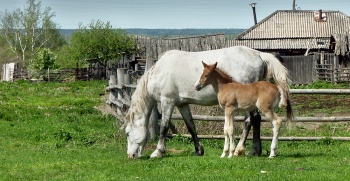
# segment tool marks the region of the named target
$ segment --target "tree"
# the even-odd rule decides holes
[[[56,65],[56,61],[57,57],[54,53],[47,48],[43,48],[36,54],[33,63],[34,61],[34,63],[30,65],[31,69],[38,70],[40,70],[55,69],[59,67]]]
[[[80,25],[78,30],[73,33],[70,40],[69,46],[66,47],[69,52],[70,57],[74,60],[78,61],[79,64],[83,64],[87,63],[87,60],[97,60],[101,63],[106,66],[108,60],[113,60],[117,62],[123,54],[129,55],[133,54],[137,52],[136,45],[136,41],[131,37],[124,31],[120,29],[113,29],[109,22],[105,23],[99,20],[90,22],[88,27]]]
[[[52,12],[50,7],[46,7],[42,10],[40,1],[36,3],[35,0],[27,0],[27,6],[22,10],[18,9],[12,12],[8,12],[7,9],[2,17],[1,15],[1,28],[4,35],[6,39],[7,43],[10,48],[16,55],[18,59],[21,59],[22,66],[28,65],[28,59],[32,61],[36,53],[46,46],[52,46],[54,42],[57,42],[57,38],[63,40],[62,38],[58,38],[59,34],[57,28],[57,24],[52,21],[52,19],[56,14]]]
[[[5,37],[0,34],[0,65],[12,62],[16,62],[15,61],[14,59],[15,55],[7,45],[7,43]]]

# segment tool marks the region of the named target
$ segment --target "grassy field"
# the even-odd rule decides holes
[[[279,141],[279,156],[273,159],[268,159],[269,141],[263,141],[263,155],[259,157],[253,157],[243,156],[230,159],[220,159],[223,144],[223,140],[201,140],[205,147],[205,155],[201,157],[193,157],[193,146],[191,140],[180,136],[168,140],[168,152],[164,158],[154,159],[149,159],[149,156],[155,148],[156,142],[152,141],[148,144],[142,159],[134,160],[127,159],[124,132],[118,129],[119,125],[113,116],[105,114],[107,109],[105,103],[105,87],[107,82],[100,81],[57,83],[32,83],[25,81],[19,81],[12,83],[0,82],[0,180],[348,180],[350,176],[350,142],[325,139],[317,141]],[[350,136],[348,129],[349,124],[338,124],[339,129],[333,134],[333,125],[326,124],[318,127],[317,131],[299,127],[283,133],[301,136],[307,136],[311,134],[343,136]],[[251,142],[247,141],[247,150],[251,147]],[[201,124],[197,123],[200,132]],[[300,105],[301,109],[306,109]]]

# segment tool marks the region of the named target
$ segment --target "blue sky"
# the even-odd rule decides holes
[[[156,28],[172,29],[195,28],[248,28],[254,25],[254,21],[252,8],[249,4],[255,2],[256,6],[257,21],[259,21],[277,10],[291,10],[293,0],[197,0],[41,0],[42,6],[50,6],[57,16],[52,19],[63,29],[76,29],[80,23],[87,25],[93,20],[109,21],[114,28],[147,28],[151,29]],[[304,10],[338,10],[350,16],[350,0],[296,0],[297,8]],[[12,11],[18,8],[22,9],[25,7],[27,0],[0,0],[0,12],[4,12],[5,10]]]

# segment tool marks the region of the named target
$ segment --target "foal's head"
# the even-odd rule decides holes
[[[217,61],[215,64],[209,65],[205,64],[202,60],[202,63],[204,68],[202,73],[198,80],[195,84],[195,90],[199,91],[210,83],[211,76],[210,76],[212,72],[216,69],[217,65]]]

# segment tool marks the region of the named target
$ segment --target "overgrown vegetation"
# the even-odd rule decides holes
[[[293,86],[290,88],[299,89],[341,89],[350,88],[350,87],[349,83],[340,83],[336,84],[324,81],[319,80],[312,83],[313,84],[301,85]]]
[[[259,157],[251,157],[245,156],[228,159],[219,159],[222,150],[223,140],[201,140],[205,147],[205,154],[202,158],[193,156],[193,144],[190,138],[179,136],[168,140],[168,151],[164,158],[156,159],[148,159],[157,144],[154,140],[148,143],[142,159],[134,160],[128,159],[126,153],[126,139],[123,130],[119,130],[119,123],[113,116],[104,114],[107,110],[104,98],[106,82],[100,81],[56,83],[33,83],[26,81],[11,82],[0,82],[0,168],[2,172],[0,180],[139,180],[233,180],[299,180],[346,180],[350,175],[348,171],[350,167],[350,142],[325,139],[318,141],[298,141],[279,142],[279,156],[274,159],[267,159],[270,141],[263,141],[263,155]],[[350,136],[344,124],[338,124],[334,134],[332,126],[328,125],[321,125],[317,130],[317,134],[323,135]],[[313,136],[311,131],[305,128],[296,128],[293,136]],[[251,141],[247,141],[247,150],[251,149]],[[197,122],[197,125],[200,129],[203,122]],[[271,132],[269,128],[263,134]],[[282,136],[289,132],[283,131]]]

